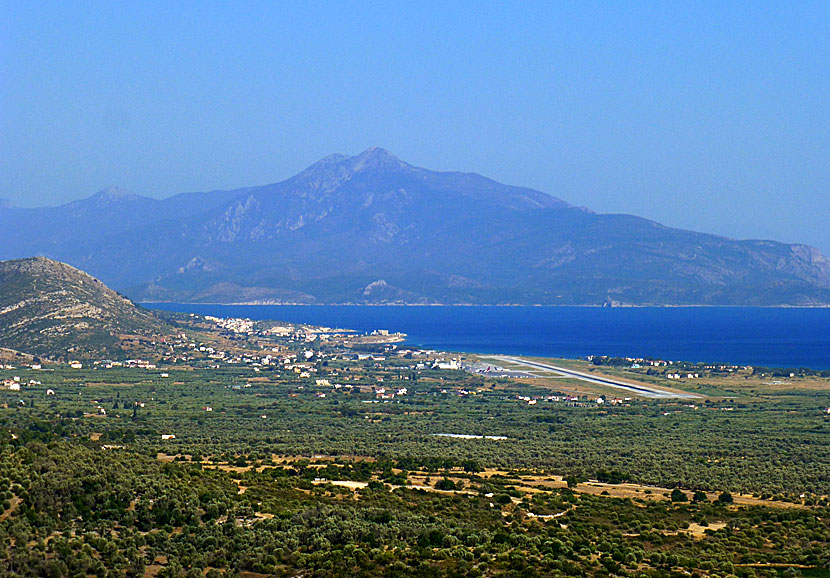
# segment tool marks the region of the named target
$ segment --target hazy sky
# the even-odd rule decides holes
[[[296,2],[38,2],[0,0],[0,195],[21,206],[57,204],[84,197],[112,183],[149,196],[263,184],[282,180],[333,151],[352,154],[381,145],[409,163],[433,169],[474,171],[506,183],[533,187],[596,211],[633,213],[676,226],[743,238],[768,238],[812,244],[830,252],[830,2],[498,2]]]

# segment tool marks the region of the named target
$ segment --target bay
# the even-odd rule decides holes
[[[270,319],[352,329],[362,332],[381,329],[406,333],[408,346],[449,351],[574,358],[596,355],[646,357],[697,362],[719,362],[774,367],[830,369],[830,308],[741,308],[719,307],[620,308],[548,307],[418,306],[221,305],[210,304],[146,303],[145,307],[225,317],[242,317],[258,320]]]

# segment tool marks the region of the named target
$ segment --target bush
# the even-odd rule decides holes
[[[718,504],[729,504],[733,503],[733,499],[732,495],[728,491],[724,491],[724,492],[720,494],[717,500]]]
[[[447,491],[456,489],[456,484],[451,480],[447,478],[444,478],[435,483],[435,488],[438,490],[443,490]]]
[[[671,491],[670,498],[672,502],[687,502],[688,498],[686,494],[681,490],[676,488]]]

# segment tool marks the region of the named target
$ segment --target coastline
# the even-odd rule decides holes
[[[415,307],[380,305],[282,305],[183,303],[142,303],[159,310],[267,320],[333,327],[347,327],[357,332],[385,329],[408,334],[405,342],[413,347],[453,352],[580,359],[590,355],[716,362],[767,367],[802,367],[820,370],[830,369],[830,308],[712,307],[654,307],[618,308],[547,306],[423,306]]]
[[[793,305],[789,304],[773,305],[683,304],[621,304],[612,306],[601,304],[489,304],[463,303],[355,303],[351,302],[335,303],[271,302],[267,301],[217,302],[158,301],[135,300],[134,303],[146,308],[150,305],[245,306],[251,306],[332,307],[470,307],[493,308],[575,308],[598,309],[755,309],[830,309],[830,304],[816,305]]]

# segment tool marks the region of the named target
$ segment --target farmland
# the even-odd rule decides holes
[[[21,387],[0,391],[0,441],[4,471],[0,554],[7,575],[233,575],[340,575],[345,567],[358,575],[628,575],[671,576],[686,569],[702,575],[775,575],[784,570],[819,576],[828,563],[830,471],[828,393],[822,376],[788,377],[786,387],[746,370],[677,381],[628,367],[611,367],[573,360],[554,360],[576,369],[693,393],[695,398],[614,397],[614,392],[581,380],[543,375],[529,378],[496,377],[454,369],[482,359],[412,349],[377,337],[363,340],[300,326],[276,333],[263,326],[235,332],[199,319],[179,319],[180,341],[165,342],[158,360],[125,363],[102,360],[73,368],[65,364],[6,363],[0,377]]]

